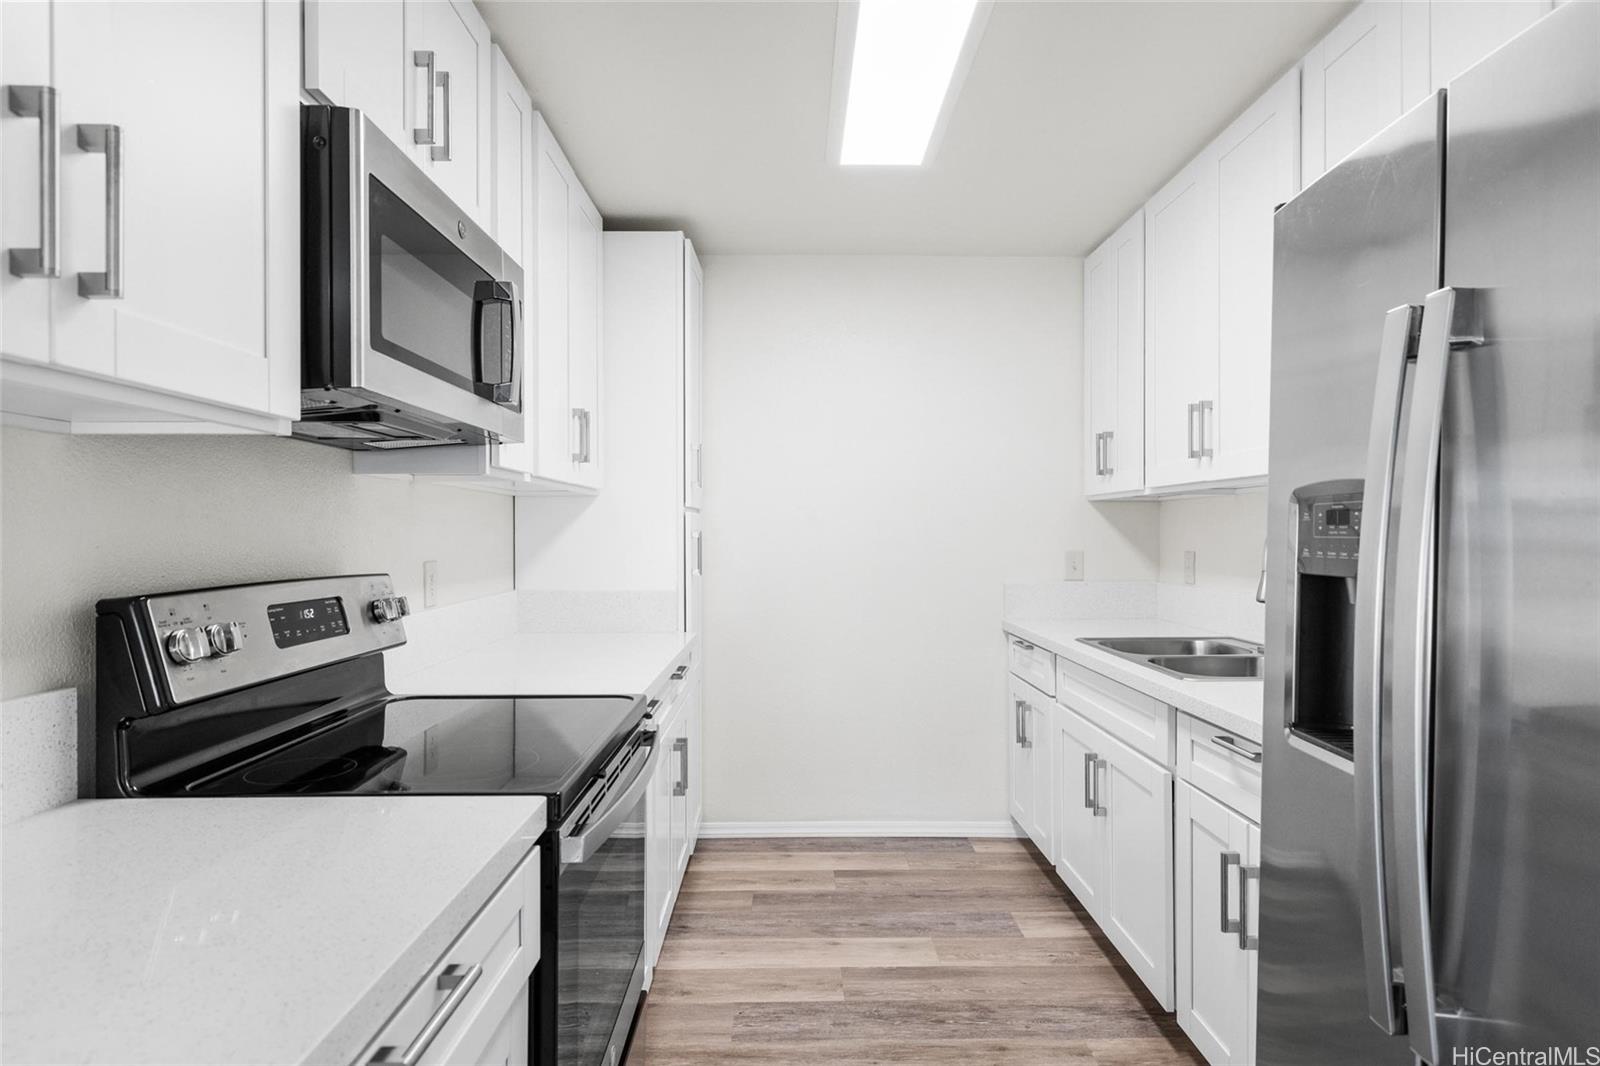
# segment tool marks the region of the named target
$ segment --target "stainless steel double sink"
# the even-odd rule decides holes
[[[1175,637],[1130,637],[1126,638],[1079,638],[1080,642],[1093,646],[1175,677],[1190,680],[1236,680],[1262,677],[1263,646],[1232,638],[1222,637],[1187,638]]]

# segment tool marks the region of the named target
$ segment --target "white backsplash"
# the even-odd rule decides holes
[[[625,633],[678,632],[682,627],[681,602],[678,592],[671,590],[647,591],[575,591],[532,590],[519,593],[519,630],[526,633]]]
[[[1208,635],[1231,636],[1264,644],[1265,608],[1254,600],[1254,588],[1232,584],[1190,585],[1163,582],[1158,584],[1156,591],[1156,617],[1207,631]]]
[[[0,824],[8,824],[78,799],[78,690],[68,688],[0,702]]]
[[[412,600],[413,613],[404,620],[408,643],[384,652],[386,671],[391,677],[427,668],[516,633],[518,625],[518,595],[513,591],[446,606],[418,611],[416,601]]]
[[[1008,618],[1047,619],[1107,619],[1153,617],[1157,615],[1156,583],[1148,581],[1055,581],[1028,583],[1007,583],[1004,587],[1004,616]]]

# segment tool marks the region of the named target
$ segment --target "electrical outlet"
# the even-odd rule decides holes
[[[1084,552],[1080,550],[1068,550],[1065,555],[1065,579],[1071,581],[1084,581]]]
[[[1192,585],[1196,584],[1196,552],[1192,550],[1186,550],[1184,554],[1183,577],[1185,584]]]
[[[437,561],[431,560],[423,562],[423,604],[425,608],[434,608],[437,603]]]

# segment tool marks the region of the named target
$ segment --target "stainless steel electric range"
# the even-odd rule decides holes
[[[101,797],[522,793],[546,797],[550,823],[543,844],[542,958],[533,978],[530,1044],[534,1061],[557,1066],[613,1066],[620,1061],[640,995],[644,966],[644,795],[658,752],[642,698],[508,694],[500,697],[404,697],[386,689],[382,650],[405,643],[406,604],[387,575],[356,575],[108,599],[97,605],[97,787]]]

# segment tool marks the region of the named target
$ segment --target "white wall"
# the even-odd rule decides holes
[[[1161,613],[1172,620],[1253,640],[1264,639],[1264,608],[1253,600],[1260,575],[1266,527],[1266,492],[1258,491],[1238,494],[1164,500],[1160,505],[1160,547],[1159,570]],[[1196,552],[1195,585],[1184,585],[1184,551]]]
[[[95,600],[108,596],[342,572],[389,571],[417,610],[422,608],[422,561],[437,560],[440,605],[508,591],[512,588],[511,501],[497,495],[351,475],[349,452],[290,439],[250,437],[72,437],[6,427],[0,434],[0,699],[68,686],[79,687],[81,720],[93,719],[93,621]],[[79,732],[84,761],[91,758],[92,727]]]
[[[1081,486],[1081,261],[1064,259],[737,256],[705,258],[706,803],[710,821],[952,821],[1005,823],[1003,661],[998,629],[1003,581],[1061,578],[1066,548],[1084,549],[1090,579],[1155,578],[1159,511],[1149,504],[1088,504]]]

